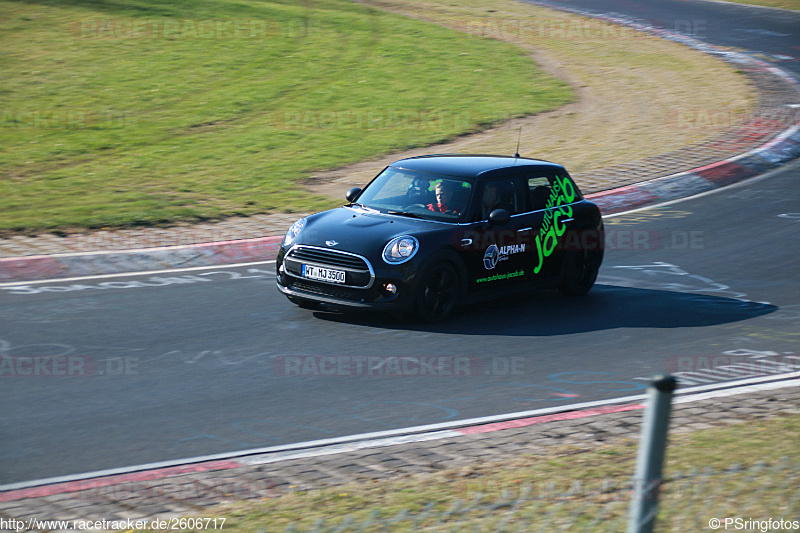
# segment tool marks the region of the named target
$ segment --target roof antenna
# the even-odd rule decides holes
[[[513,157],[518,158],[520,157],[519,150],[521,134],[522,126],[520,126],[518,136],[518,141],[516,151]]]

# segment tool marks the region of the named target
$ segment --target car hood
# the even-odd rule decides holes
[[[432,229],[439,224],[428,221],[365,211],[358,208],[341,207],[306,217],[306,225],[295,243],[318,246],[364,254],[369,252],[380,253],[387,242],[396,236],[407,234],[416,234],[422,231]],[[328,242],[336,242],[329,246]]]

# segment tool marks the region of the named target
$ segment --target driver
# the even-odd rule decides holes
[[[460,206],[454,205],[454,197],[457,189],[457,185],[454,181],[442,180],[435,186],[436,203],[427,204],[427,208],[431,211],[442,213],[450,212],[451,213],[459,214],[462,208]]]

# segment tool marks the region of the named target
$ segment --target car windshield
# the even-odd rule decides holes
[[[464,179],[396,168],[388,167],[362,191],[355,204],[382,212],[440,221],[457,222],[464,220],[468,209],[474,188],[472,182]]]

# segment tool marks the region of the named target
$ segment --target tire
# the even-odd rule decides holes
[[[564,275],[563,279],[557,288],[562,295],[569,296],[584,296],[590,291],[596,280],[603,256],[603,249],[599,250],[584,250],[567,252],[564,258]]]
[[[293,297],[287,297],[289,300],[291,302],[299,307],[304,309],[315,310],[320,308],[320,304],[317,302],[297,298]]]
[[[457,305],[460,298],[460,280],[456,269],[449,262],[438,262],[425,272],[418,287],[416,298],[416,316],[426,322],[437,322],[446,319]]]

